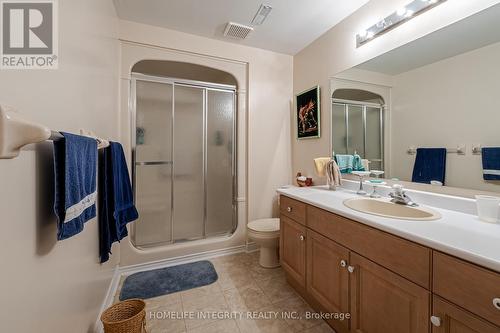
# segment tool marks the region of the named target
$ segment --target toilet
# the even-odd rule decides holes
[[[279,218],[271,218],[267,219],[261,219],[249,222],[247,226],[248,237],[256,243],[260,248],[260,255],[259,262],[260,266],[267,268],[274,268],[280,266],[278,255],[278,250],[280,231],[280,222]]]

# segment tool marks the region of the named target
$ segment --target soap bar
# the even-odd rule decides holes
[[[377,179],[370,179],[369,182],[372,183],[378,184],[383,182],[383,180]]]

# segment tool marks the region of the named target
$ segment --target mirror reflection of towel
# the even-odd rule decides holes
[[[336,154],[338,155],[335,155],[336,162],[342,174],[343,173],[351,173],[353,170],[354,156],[352,155]]]
[[[483,176],[483,180],[500,180],[500,147],[486,147],[482,149],[482,154]]]
[[[414,165],[412,178],[412,182],[429,184],[433,181],[438,181],[445,185],[446,162],[447,152],[446,148],[418,148]]]

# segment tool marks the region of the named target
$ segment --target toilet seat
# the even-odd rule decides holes
[[[275,233],[279,232],[280,228],[280,222],[279,218],[272,218],[270,219],[261,219],[249,222],[247,226],[248,228],[249,229],[255,232],[260,233]]]

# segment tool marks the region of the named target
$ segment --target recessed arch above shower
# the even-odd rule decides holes
[[[133,65],[132,69],[132,73],[139,73],[147,75],[175,78],[187,80],[198,81],[234,86],[238,86],[236,78],[231,74],[222,70],[206,66],[193,63],[167,60],[141,60]]]

